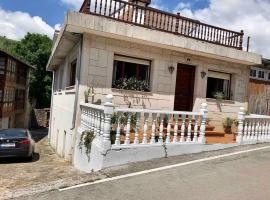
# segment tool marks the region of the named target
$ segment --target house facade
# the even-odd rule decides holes
[[[8,53],[0,49],[0,129],[15,128],[28,128],[29,122],[29,117],[30,115],[29,110],[28,93],[29,89],[29,85],[30,71],[33,67],[29,65]]]
[[[54,72],[54,78],[51,110],[50,133],[50,143],[57,150],[58,154],[71,161],[73,160],[77,129],[80,125],[80,103],[85,100],[85,93],[92,88],[90,101],[103,104],[106,95],[111,93],[114,97],[113,104],[118,107],[129,107],[143,109],[190,111],[199,111],[202,103],[208,103],[208,117],[217,129],[222,129],[222,121],[227,117],[236,118],[240,107],[248,108],[248,94],[249,72],[250,67],[261,63],[261,56],[254,53],[243,51],[243,31],[236,32],[209,25],[174,14],[158,10],[150,7],[150,1],[141,0],[125,2],[116,0],[111,1],[107,0],[86,0],[79,12],[68,12],[65,18],[65,22],[60,32],[55,34],[53,49],[47,68]]]
[[[252,66],[250,70],[249,94],[249,112],[253,114],[268,115],[270,114],[270,60],[266,59],[263,59],[261,65]]]

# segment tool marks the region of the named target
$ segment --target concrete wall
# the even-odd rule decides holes
[[[209,106],[209,118],[213,121],[212,124],[217,126],[218,129],[222,129],[222,119],[228,116],[236,117],[238,111],[241,106],[247,107],[247,87],[249,79],[249,71],[248,66],[234,63],[200,57],[162,49],[118,40],[115,40],[97,36],[85,35],[83,46],[83,57],[81,73],[80,98],[82,101],[84,99],[83,94],[87,88],[93,86],[96,93],[95,100],[99,99],[104,100],[106,94],[114,94],[114,105],[127,107],[131,103],[133,107],[137,107],[151,109],[166,109],[173,110],[174,106],[174,98],[176,79],[177,74],[176,70],[171,75],[168,70],[168,66],[173,66],[177,69],[177,63],[187,64],[196,66],[194,93],[194,104],[193,111],[199,111],[201,103],[207,102]],[[148,59],[152,61],[151,70],[151,92],[138,92],[114,89],[111,88],[112,84],[114,54],[117,54],[139,58]],[[231,85],[232,101],[223,101],[220,103],[213,99],[206,99],[207,81],[207,74],[205,78],[200,77],[202,71],[208,73],[208,70],[230,73],[232,76]]]
[[[74,137],[74,130],[72,130],[72,124],[74,108],[75,93],[73,92],[64,91],[60,92],[54,93],[53,100],[53,106],[51,118],[51,125],[50,129],[51,133],[50,138],[50,142],[53,148],[56,150],[57,154],[69,161],[73,160],[72,159],[72,155],[74,144],[73,145]]]
[[[57,151],[58,155],[63,156],[67,161],[72,161],[72,157],[74,145],[75,137],[74,132],[75,134],[75,127],[73,127],[73,117],[75,105],[74,106],[76,93],[75,89],[66,89],[69,85],[70,74],[70,70],[71,62],[78,58],[79,44],[77,44],[67,56],[60,66],[54,73],[54,81],[53,90],[54,92],[52,98],[51,112],[50,127],[50,142],[53,148]]]

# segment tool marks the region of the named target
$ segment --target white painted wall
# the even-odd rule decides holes
[[[71,90],[65,90],[69,86],[70,72],[70,67],[72,62],[78,57],[79,45],[78,43],[67,56],[58,69],[54,72],[55,77],[54,81],[53,90],[54,91],[52,99],[51,115],[50,130],[50,142],[52,146],[57,152],[57,154],[63,157],[68,161],[72,161],[72,157],[75,139],[75,130],[73,126],[74,103],[76,94],[75,93],[75,89]]]

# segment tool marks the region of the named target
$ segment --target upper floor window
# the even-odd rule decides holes
[[[113,83],[114,88],[130,90],[145,91],[150,91],[150,77],[151,61],[147,60],[129,57],[123,56],[115,55],[114,62]]]
[[[76,74],[77,60],[75,60],[71,63],[70,74],[70,82],[69,86],[74,86],[76,82]]]
[[[265,74],[264,71],[258,71],[258,78],[264,79],[265,78]]]
[[[257,70],[251,69],[250,72],[250,77],[252,77],[256,78],[257,76]]]
[[[16,73],[17,64],[15,60],[9,58],[7,62],[6,74],[7,80],[11,81],[15,81]]]
[[[5,66],[6,64],[5,57],[0,57],[0,75],[4,75],[5,73]]]

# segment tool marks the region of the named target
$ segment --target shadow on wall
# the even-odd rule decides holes
[[[206,99],[206,103],[209,105],[210,104],[216,104],[217,106],[218,111],[220,112],[224,112],[223,107],[224,106],[232,106],[236,105],[235,101],[229,100],[213,99]]]

